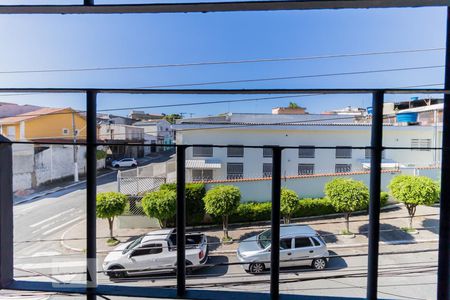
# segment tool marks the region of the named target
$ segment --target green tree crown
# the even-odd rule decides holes
[[[239,188],[233,186],[219,185],[214,187],[206,193],[205,197],[203,198],[205,203],[205,211],[209,214],[216,216],[230,215],[236,210],[240,202],[241,196]]]
[[[125,209],[127,198],[126,196],[120,193],[114,192],[106,192],[97,194],[96,200],[97,206],[96,214],[98,218],[106,219],[109,218],[113,218],[123,213]]]

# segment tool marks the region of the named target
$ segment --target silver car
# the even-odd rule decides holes
[[[318,270],[322,270],[326,268],[329,254],[325,242],[316,231],[309,226],[303,225],[289,225],[280,227],[280,267],[310,266]],[[247,272],[254,273],[260,273],[270,268],[271,230],[266,230],[260,234],[249,238],[241,242],[237,251],[237,257],[240,262],[243,262],[242,266]]]

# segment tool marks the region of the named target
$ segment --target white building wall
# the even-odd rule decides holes
[[[262,128],[242,128],[214,129],[183,131],[183,126],[177,133],[177,143],[188,144],[252,145],[273,145],[292,146],[307,145],[327,147],[343,146],[362,147],[370,146],[370,126],[322,126],[273,126]],[[365,149],[352,149],[352,158],[342,159],[335,157],[335,149],[315,149],[315,158],[298,158],[298,149],[288,149],[283,151],[283,175],[298,175],[298,163],[313,163],[315,167],[315,173],[334,173],[336,164],[352,164],[352,171],[362,170],[362,162],[365,158]],[[262,177],[262,162],[271,162],[271,158],[263,158],[262,149],[245,149],[244,158],[228,158],[226,148],[214,148],[213,157],[222,163],[222,168],[214,171],[214,179],[226,179],[226,162],[244,162],[244,178]],[[411,139],[433,139],[433,128],[422,126],[408,126],[404,127],[390,126],[384,126],[383,145],[389,147],[411,147]],[[434,163],[434,151],[404,150],[398,150],[386,149],[385,154],[386,160],[392,160],[400,164],[408,166],[426,166]],[[187,159],[208,159],[208,157],[193,157],[193,148],[187,148]]]

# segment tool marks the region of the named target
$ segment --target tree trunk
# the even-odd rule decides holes
[[[290,216],[285,216],[284,219],[284,224],[290,224]]]
[[[108,218],[109,228],[110,234],[110,238],[113,238],[113,226],[114,218]]]
[[[349,221],[350,215],[349,213],[345,213],[346,226],[346,230],[348,234],[350,232],[349,227]]]
[[[415,215],[417,205],[416,207],[416,205],[406,204],[407,209],[410,217],[409,224],[409,228],[412,229],[413,229],[413,219]]]
[[[228,215],[224,215],[223,218],[223,227],[224,235],[224,239],[229,239],[228,232]]]

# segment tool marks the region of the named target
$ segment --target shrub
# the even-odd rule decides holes
[[[142,200],[142,206],[145,213],[148,217],[153,217],[158,219],[159,223],[162,228],[166,227],[169,220],[175,216],[176,212],[176,192],[169,190],[160,190],[158,191],[152,192],[145,195]]]
[[[228,229],[228,222],[229,217],[238,207],[240,202],[241,196],[239,188],[233,186],[219,185],[214,187],[208,191],[203,199],[205,203],[205,208],[206,212],[214,216],[221,216],[223,221],[224,240],[229,240]]]
[[[107,152],[103,150],[96,150],[96,159],[98,160],[105,159],[107,156]]]
[[[98,218],[107,219],[109,225],[110,237],[112,240],[113,236],[113,223],[116,216],[120,215],[124,212],[127,200],[126,196],[120,193],[114,192],[106,192],[97,194],[96,199],[96,206],[97,204],[96,214]]]
[[[291,219],[292,214],[296,211],[299,204],[299,198],[295,191],[289,189],[283,188],[281,191],[281,196],[280,203],[281,207],[280,211],[284,219],[284,224],[289,224]]]
[[[349,219],[352,212],[365,209],[368,207],[369,201],[369,191],[366,185],[362,181],[358,181],[348,178],[336,178],[326,184],[324,190],[325,194],[337,212],[343,212],[346,222],[346,232],[349,233]]]
[[[389,194],[386,192],[382,192],[380,193],[380,197],[381,207],[386,206],[389,199]]]
[[[203,199],[206,193],[205,185],[201,183],[187,183],[185,187],[186,191],[186,205],[187,225],[193,225],[201,223],[203,221],[205,213],[204,203]],[[169,183],[161,185],[160,190],[167,190],[176,191],[176,183]]]
[[[405,204],[410,218],[409,227],[411,230],[413,227],[413,219],[418,205],[433,205],[439,197],[439,186],[429,178],[424,176],[399,175],[393,178],[389,184],[389,188],[393,197],[397,200]]]

